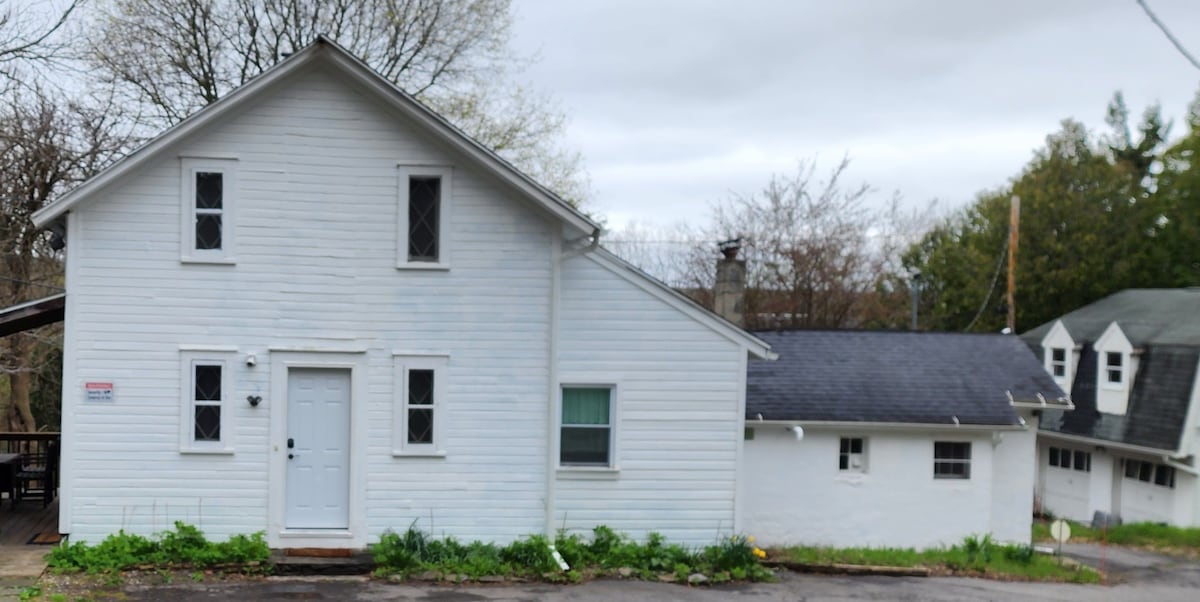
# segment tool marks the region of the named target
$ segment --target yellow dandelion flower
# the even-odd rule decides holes
[[[747,538],[747,542],[750,543],[754,543],[755,541],[755,537],[753,536],[748,536]]]

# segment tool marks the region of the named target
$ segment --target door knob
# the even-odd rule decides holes
[[[287,455],[288,459],[292,459],[294,458],[294,454],[290,453],[289,452],[288,457]]]

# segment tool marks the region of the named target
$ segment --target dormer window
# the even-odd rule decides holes
[[[1051,348],[1051,371],[1053,376],[1057,379],[1065,378],[1067,369],[1066,362],[1066,349],[1062,348]]]
[[[1106,382],[1111,384],[1118,385],[1123,382],[1123,354],[1119,352],[1105,352],[1106,359],[1105,364]]]

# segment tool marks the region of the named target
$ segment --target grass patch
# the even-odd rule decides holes
[[[204,568],[220,565],[237,565],[252,572],[264,569],[270,553],[263,531],[249,536],[236,535],[223,542],[209,542],[198,528],[176,521],[174,530],[168,530],[150,538],[121,531],[108,537],[98,544],[92,545],[80,542],[66,544],[53,548],[46,558],[50,568],[60,573],[116,574],[123,570],[135,568],[177,568],[181,567]]]
[[[1100,575],[1088,568],[1060,564],[1057,559],[1036,554],[1030,546],[1000,544],[994,543],[988,535],[981,537],[966,537],[960,545],[919,551],[909,548],[848,548],[792,547],[781,551],[776,555],[792,562],[808,564],[846,564],[911,568],[924,567],[936,571],[991,578],[1082,583],[1099,583]]]
[[[560,532],[553,544],[569,568],[564,571],[554,557],[547,537],[532,535],[503,547],[477,541],[465,544],[452,538],[436,539],[411,527],[402,534],[387,532],[371,549],[377,566],[376,575],[403,578],[424,574],[428,577],[458,580],[496,576],[538,580],[578,582],[589,576],[610,574],[643,579],[667,579],[686,582],[697,573],[703,575],[705,583],[751,580],[764,581],[773,579],[773,573],[758,563],[765,553],[753,545],[753,537],[735,536],[708,547],[693,549],[667,542],[661,534],[651,533],[644,542],[637,542],[604,526],[594,528],[591,538]]]
[[[1194,553],[1200,552],[1200,528],[1185,528],[1146,522],[1115,525],[1104,530],[1092,528],[1088,525],[1068,520],[1071,530],[1071,542],[1099,542],[1104,541],[1109,544],[1184,551]],[[1049,523],[1044,521],[1034,521],[1032,529],[1033,541],[1046,542],[1053,541],[1049,531]]]

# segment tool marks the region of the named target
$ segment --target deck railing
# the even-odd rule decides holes
[[[44,454],[53,449],[61,449],[61,432],[37,432],[33,433],[19,432],[0,432],[0,453],[18,453],[24,455]]]

